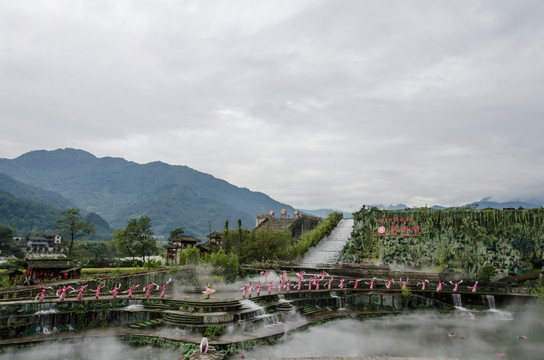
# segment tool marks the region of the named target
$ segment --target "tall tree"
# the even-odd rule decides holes
[[[118,253],[124,256],[130,256],[134,260],[135,255],[134,240],[129,237],[125,231],[126,230],[117,229],[113,231],[113,236],[112,241]]]
[[[61,213],[62,217],[55,220],[56,224],[55,229],[61,233],[67,235],[70,239],[70,244],[69,249],[68,256],[71,256],[72,249],[74,240],[83,237],[91,235],[95,233],[94,227],[88,222],[83,220],[80,214],[80,210],[72,208],[73,209],[62,210]]]
[[[13,231],[10,227],[0,226],[0,254],[4,256],[12,254],[19,258],[23,255],[22,251],[18,243],[14,240],[13,235]]]
[[[142,257],[142,259],[145,263],[145,257],[157,251],[157,246],[155,238],[153,237],[152,226],[150,218],[146,216],[142,216],[137,219],[130,219],[124,232],[127,237],[133,242],[135,254]]]

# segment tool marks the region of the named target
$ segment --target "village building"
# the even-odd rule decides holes
[[[301,215],[297,210],[292,218],[287,217],[285,210],[282,210],[280,214],[280,218],[275,218],[273,210],[267,215],[258,215],[256,222],[256,229],[271,232],[276,232],[291,231],[291,238],[298,238],[303,233],[311,230],[315,228],[321,220],[321,218],[311,216]]]
[[[211,233],[206,236],[210,239],[206,243],[199,245],[198,244],[198,248],[202,251],[201,252],[207,253],[211,253],[214,252],[218,250],[222,247],[222,238],[223,234],[224,233],[215,231],[216,232]]]
[[[197,243],[202,240],[198,239],[191,235],[184,235],[180,234],[170,238],[169,237],[168,244],[163,246],[167,250],[166,259],[167,263],[174,264],[179,262],[179,252],[183,250],[188,248],[195,247]]]
[[[53,280],[70,279],[79,277],[81,270],[71,259],[65,258],[38,258],[34,259],[26,258],[24,266],[26,267],[24,284],[30,284],[30,285],[48,280]]]
[[[53,249],[60,247],[61,242],[62,238],[60,234],[52,234],[54,235],[38,236],[26,236],[25,240],[27,251],[53,251]]]

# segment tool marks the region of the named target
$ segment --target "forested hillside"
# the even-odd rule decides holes
[[[54,219],[59,217],[61,210],[46,205],[13,196],[13,195],[0,189],[0,224],[8,227],[20,234],[31,233],[34,229],[40,232],[47,230],[52,230],[55,224]]]
[[[14,159],[0,159],[0,172],[15,178],[20,182],[55,193],[66,199],[84,213],[96,213],[105,219],[112,228],[124,228],[129,219],[145,215],[150,217],[155,235],[168,235],[169,231],[179,227],[184,227],[186,232],[204,240],[210,231],[222,230],[227,219],[232,224],[241,219],[244,227],[253,228],[257,215],[268,213],[271,209],[278,213],[284,208],[292,215],[294,209],[288,205],[277,202],[265,194],[234,186],[225,181],[184,166],[174,166],[159,162],[139,164],[118,158],[98,158],[86,151],[70,149],[60,149],[53,151],[33,151]]]

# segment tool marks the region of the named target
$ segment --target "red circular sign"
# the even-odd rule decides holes
[[[378,228],[378,233],[382,234],[385,233],[386,229],[385,226],[381,226],[379,227]]]

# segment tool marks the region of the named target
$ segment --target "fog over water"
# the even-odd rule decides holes
[[[273,346],[259,346],[247,351],[239,351],[234,357],[255,358],[318,357],[390,356],[395,357],[473,359],[507,359],[542,360],[544,352],[544,317],[538,313],[514,314],[514,318],[501,316],[498,311],[482,311],[477,313],[475,317],[468,315],[466,311],[457,311],[452,314],[439,314],[435,312],[420,312],[407,315],[364,320],[346,319],[333,321],[298,332],[287,333],[283,340]],[[130,346],[113,339],[101,338],[88,338],[83,340],[61,341],[41,344],[25,350],[9,351],[0,354],[0,360],[20,360],[27,359],[50,360],[118,360],[176,359],[182,354],[179,350],[155,348],[148,346]],[[179,331],[165,329],[160,332],[170,336],[182,336]],[[527,339],[520,339],[519,335],[524,335]]]
[[[420,313],[408,316],[370,319],[362,321],[350,319],[334,321],[320,326],[313,327],[306,331],[288,336],[284,342],[271,346],[261,347],[245,352],[244,357],[249,358],[318,357],[328,357],[381,356],[471,359],[542,359],[544,355],[544,335],[543,318],[527,315],[513,321],[503,320],[491,313],[474,319],[446,316],[433,313]],[[525,340],[518,339],[520,334],[527,336]]]
[[[14,351],[10,351],[0,354],[0,360],[26,360],[30,359],[41,360],[145,360],[158,360],[177,359],[181,353],[172,349],[160,349],[147,346],[138,347],[134,346],[130,346],[114,339],[106,338],[89,338],[81,340],[44,343],[25,350]]]

